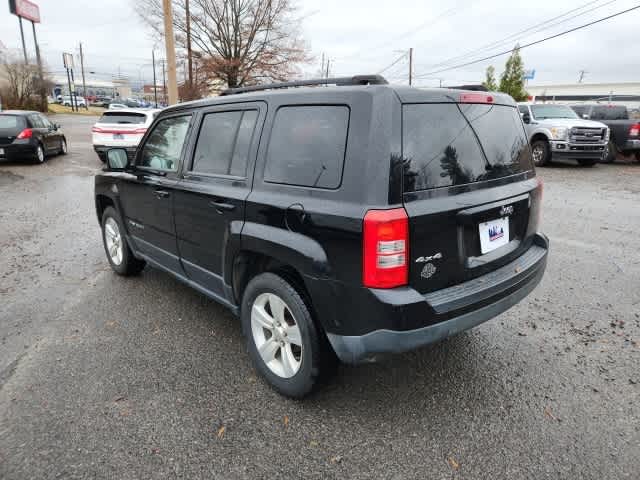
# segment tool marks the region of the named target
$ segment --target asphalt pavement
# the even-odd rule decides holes
[[[468,332],[420,350],[388,358],[380,363],[340,368],[332,383],[303,401],[285,400],[261,381],[251,367],[238,321],[224,308],[159,271],[148,267],[140,277],[125,279],[112,274],[105,257],[93,201],[93,175],[102,165],[89,146],[92,117],[57,115],[69,139],[69,155],[50,158],[44,165],[0,164],[0,479],[278,478],[493,479],[640,479],[640,164],[620,163],[586,168],[567,164],[538,169],[545,182],[543,228],[552,242],[546,278],[528,298],[504,314]]]

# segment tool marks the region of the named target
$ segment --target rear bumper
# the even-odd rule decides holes
[[[422,295],[412,289],[380,291],[386,293],[375,295],[379,303],[375,308],[383,309],[390,315],[401,310],[403,315],[418,315],[436,317],[435,322],[421,328],[406,330],[378,329],[361,335],[340,335],[328,333],[329,340],[339,358],[345,363],[357,363],[382,353],[397,353],[414,349],[445,338],[471,328],[492,318],[507,310],[528,295],[542,279],[546,266],[548,251],[548,238],[538,233],[531,248],[516,260],[488,274],[458,285]]]
[[[607,145],[605,144],[575,144],[567,142],[557,141],[551,141],[551,149],[552,157],[557,158],[575,159],[582,158],[601,159],[605,153]]]
[[[37,143],[33,142],[33,144],[30,140],[24,139],[26,140],[17,140],[8,145],[0,145],[0,149],[4,150],[4,154],[0,154],[0,160],[14,160],[31,158],[35,155]]]
[[[636,152],[640,151],[640,140],[628,140],[622,145],[621,150],[624,152]]]

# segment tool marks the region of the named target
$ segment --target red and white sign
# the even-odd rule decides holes
[[[9,0],[10,12],[16,15],[31,21],[35,23],[40,23],[40,14],[38,5],[28,0]]]

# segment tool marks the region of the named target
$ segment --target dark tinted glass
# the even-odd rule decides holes
[[[193,171],[198,173],[242,176],[246,175],[246,168],[251,140],[257,117],[257,111],[232,111],[226,112],[212,113],[205,115],[199,135],[194,158]]]
[[[123,124],[143,124],[146,119],[146,115],[142,113],[120,112],[105,112],[99,120],[98,123]]]
[[[25,124],[23,118],[15,115],[0,115],[0,130],[11,130],[11,131],[19,129],[23,129]]]
[[[139,165],[159,170],[163,170],[176,171],[178,167],[191,116],[184,116],[167,118],[158,122],[144,144],[140,159]]]
[[[264,177],[267,182],[332,189],[340,186],[342,176],[349,120],[349,109],[345,106],[298,106],[280,108],[276,115],[268,149],[267,160]]]
[[[623,106],[614,106],[605,105],[593,107],[592,111],[590,115],[590,119],[595,120],[624,120],[628,119],[628,115],[627,108]]]
[[[45,128],[45,126],[40,116],[36,114],[32,115],[30,115],[29,118],[31,124],[33,128]]]
[[[529,113],[528,106],[525,105],[521,105],[517,108],[519,108],[519,112],[523,114],[528,113]]]
[[[586,107],[584,106],[572,106],[571,108],[580,116],[581,116],[585,113]]]
[[[403,150],[404,192],[479,182],[502,177],[531,169],[530,153],[518,111],[512,107],[478,104],[416,104],[403,106]]]

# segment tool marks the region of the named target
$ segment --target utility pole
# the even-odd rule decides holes
[[[326,76],[327,80],[329,78],[330,66],[330,60],[331,59],[327,58],[326,69]]]
[[[189,5],[190,1],[189,0],[185,0],[186,29],[187,43],[188,70],[189,75],[188,77],[190,94],[194,86],[193,85],[193,68],[192,57],[191,34],[191,26]]]
[[[166,81],[165,66],[165,62],[163,59],[162,64],[163,84],[163,103],[166,107],[167,103],[167,88]]]
[[[163,0],[164,24],[165,43],[168,72],[168,103],[171,105],[176,104],[178,100],[178,94],[176,72],[175,41],[173,30],[173,25],[172,4],[171,0]]]
[[[47,95],[45,87],[44,80],[42,65],[39,47],[36,34],[35,23],[34,21],[31,21],[35,47],[36,56],[40,81],[39,90],[41,98],[41,107],[42,111],[46,111],[48,107],[47,106]]]
[[[156,51],[152,50],[152,55],[153,75],[153,83],[154,97],[155,105],[156,109],[158,107],[157,88],[156,76],[155,59],[155,52]]]
[[[18,16],[20,29],[22,44],[25,64],[28,64],[28,61],[26,47],[24,36],[22,20],[22,16]]]
[[[324,72],[325,56],[323,51],[322,55],[321,66],[321,77],[325,76],[324,75]]]
[[[413,49],[412,46],[409,50],[409,83],[410,87],[412,85],[413,69]]]
[[[84,59],[82,46],[82,42],[80,42],[79,46],[81,69],[83,88],[83,96],[85,100],[85,109],[88,110],[87,100],[86,89],[85,75],[84,66]]]
[[[584,70],[580,70],[579,74],[580,74],[579,78],[578,83],[582,83],[583,80],[586,73],[588,73],[588,72]]]

